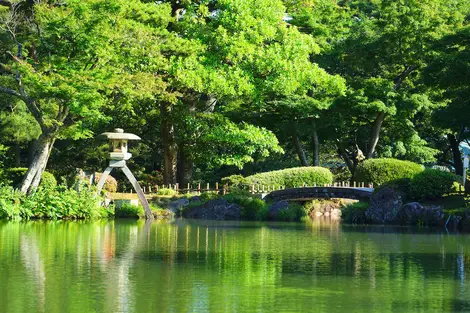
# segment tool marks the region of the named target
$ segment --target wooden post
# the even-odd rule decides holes
[[[152,189],[150,185],[149,188],[149,193],[152,193]]]
[[[265,187],[266,186],[262,185],[262,190],[263,194],[265,191]]]
[[[190,194],[191,191],[190,184],[189,182],[187,185],[187,194]]]
[[[227,194],[228,184],[225,184],[223,188],[223,195],[226,195]]]
[[[353,182],[353,187],[356,188],[356,181]]]
[[[147,187],[143,186],[143,191],[144,195],[146,192],[146,188]]]
[[[219,191],[219,189],[218,182],[216,182],[216,187],[215,187],[217,194]]]
[[[178,193],[179,187],[179,183],[176,183],[175,186],[175,191],[177,191]]]
[[[202,184],[198,183],[198,190],[197,191],[199,196],[201,193],[201,185]]]
[[[254,185],[250,185],[250,193],[252,194],[256,193],[254,191]]]

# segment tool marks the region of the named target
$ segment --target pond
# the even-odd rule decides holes
[[[211,221],[179,220],[171,222],[115,221],[75,222],[0,222],[0,312],[224,312],[470,312],[470,235],[405,228],[355,227],[320,221],[292,223],[219,222]]]

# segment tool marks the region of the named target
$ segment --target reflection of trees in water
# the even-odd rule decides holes
[[[216,223],[208,221],[198,223],[179,221],[174,224],[155,222],[151,225],[140,222],[48,223],[0,224],[0,264],[10,264],[0,268],[3,286],[20,290],[36,288],[34,294],[26,294],[37,299],[34,303],[27,299],[22,307],[40,310],[41,299],[52,299],[42,303],[46,312],[62,312],[64,308],[73,308],[75,312],[102,311],[124,312],[139,311],[221,311],[286,310],[309,311],[313,304],[320,311],[328,311],[332,303],[360,310],[375,308],[379,311],[448,311],[465,307],[470,297],[469,285],[467,281],[470,258],[470,237],[415,233],[399,234],[387,231],[363,232],[325,223],[297,224]],[[8,299],[12,303],[26,296],[16,293]],[[7,298],[0,291],[0,312]],[[33,278],[18,281],[18,275]]]
[[[39,245],[36,239],[32,236],[25,234],[20,234],[20,244],[21,258],[27,271],[33,279],[36,291],[36,295],[37,303],[36,309],[40,312],[45,312],[45,283],[46,279],[45,266],[40,254]]]

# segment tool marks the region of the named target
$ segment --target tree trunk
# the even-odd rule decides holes
[[[383,122],[385,118],[385,113],[383,112],[379,112],[374,122],[374,125],[372,131],[371,140],[371,144],[369,150],[367,154],[367,158],[371,158],[374,157],[376,148],[379,140],[381,128]]]
[[[163,175],[164,184],[176,184],[177,162],[177,145],[175,139],[175,134],[174,127],[171,114],[171,104],[165,103],[161,103],[160,108],[162,121],[161,122],[161,136],[164,154]]]
[[[317,130],[315,121],[313,119],[312,123],[313,129],[312,137],[313,153],[313,165],[315,166],[319,166],[320,164],[319,150],[320,146]]]
[[[301,164],[301,166],[308,166],[308,161],[306,157],[305,151],[304,151],[300,141],[297,135],[296,129],[294,127],[292,137],[293,139],[295,148]]]
[[[38,140],[36,149],[31,163],[20,186],[20,191],[24,193],[30,193],[35,190],[36,190],[39,185],[42,175],[46,167],[52,147],[54,142],[54,138],[49,133],[44,133],[40,135]]]
[[[183,188],[189,183],[191,183],[193,171],[193,161],[184,150],[185,149],[180,146],[178,152],[178,169],[177,173],[178,179],[178,184],[179,182],[181,188]]]
[[[344,147],[339,141],[337,144],[338,152],[338,154],[342,157],[346,164],[351,174],[352,179],[353,179],[355,174],[357,163],[353,161],[348,153]]]
[[[459,142],[455,136],[454,134],[448,134],[447,137],[449,141],[451,147],[453,158],[454,167],[457,175],[462,176],[463,176],[463,162],[461,153],[459,147]]]

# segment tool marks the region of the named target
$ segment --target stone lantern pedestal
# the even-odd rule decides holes
[[[148,202],[139,184],[134,176],[127,166],[126,161],[130,159],[132,155],[128,151],[128,140],[141,140],[141,138],[133,134],[128,133],[124,133],[123,129],[114,129],[114,132],[108,132],[101,134],[107,137],[110,142],[110,164],[102,174],[97,186],[98,188],[98,192],[101,192],[108,176],[114,168],[121,169],[128,179],[136,192],[141,203],[144,208],[146,219],[152,219],[154,218]]]

